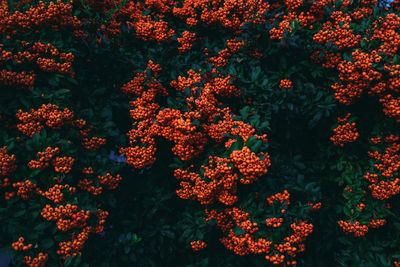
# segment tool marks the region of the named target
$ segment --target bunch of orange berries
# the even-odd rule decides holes
[[[284,79],[280,81],[279,88],[293,88],[293,82],[291,80],[287,79]]]
[[[354,222],[349,222],[341,220],[339,221],[338,222],[339,226],[342,228],[345,233],[351,233],[356,237],[358,237],[365,236],[365,235],[368,231],[368,227],[369,226],[360,224],[361,223],[357,221],[353,223]]]
[[[74,115],[73,112],[66,108],[62,111],[57,105],[51,104],[43,104],[40,109],[34,110],[32,108],[30,112],[24,112],[20,109],[15,116],[22,122],[17,125],[18,130],[29,137],[32,137],[34,133],[40,133],[46,124],[50,128],[55,129],[59,129],[63,126],[70,123],[73,119]]]
[[[40,252],[37,257],[33,258],[33,260],[31,256],[24,256],[23,261],[26,264],[30,267],[41,267],[45,266],[45,265],[48,260],[48,255],[49,254]]]
[[[342,147],[347,143],[351,143],[355,141],[356,141],[359,136],[359,134],[356,127],[356,123],[354,122],[351,123],[347,122],[347,121],[351,114],[349,113],[343,118],[338,117],[338,121],[339,125],[333,130],[334,134],[330,139],[336,146],[340,146]]]
[[[207,244],[203,241],[198,240],[196,241],[191,241],[190,244],[193,250],[194,251],[198,251],[202,250],[207,247]]]
[[[0,187],[4,187],[8,185],[9,185],[9,180],[7,177],[14,173],[17,168],[15,155],[9,155],[8,153],[8,149],[5,145],[5,147],[0,148],[0,178],[3,178],[3,180],[0,180]]]
[[[12,246],[14,250],[19,251],[26,251],[32,249],[33,245],[31,244],[29,244],[25,245],[24,243],[25,239],[22,237],[21,237],[15,242],[13,242],[11,246]]]

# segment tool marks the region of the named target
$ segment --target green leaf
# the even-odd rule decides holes
[[[249,106],[246,106],[240,110],[240,114],[243,119],[246,120],[248,116],[250,108]]]
[[[397,53],[393,58],[393,63],[394,65],[398,65],[400,62],[400,57]]]
[[[70,93],[70,90],[68,89],[60,89],[56,91],[55,90],[55,95],[59,96],[65,94]]]
[[[41,242],[41,247],[43,247],[43,249],[47,249],[46,250],[50,248],[54,245],[54,241],[51,239],[43,239]]]
[[[20,209],[22,210],[17,211],[12,215],[15,217],[20,217],[26,213],[26,210],[24,209]]]
[[[64,263],[65,267],[70,266],[72,262],[73,258],[72,256],[71,256],[67,258]]]
[[[146,10],[142,12],[143,16],[150,15],[151,14],[151,10],[147,9]]]
[[[243,137],[238,136],[236,139],[237,141],[232,144],[229,150],[232,151],[237,150],[241,150],[243,147],[244,142],[242,138]]]
[[[352,57],[349,52],[345,52],[344,54],[343,52],[343,58],[347,61],[353,62],[352,61]]]
[[[257,141],[250,147],[251,151],[255,152],[256,153],[258,152],[261,147],[263,142],[262,141],[258,139],[259,140],[255,140]]]
[[[25,107],[31,107],[31,103],[24,97],[20,97],[19,99]]]
[[[32,137],[32,142],[35,144],[39,144],[41,140],[40,134],[38,133],[34,133]]]
[[[47,228],[49,226],[45,223],[43,222],[39,224],[34,228],[34,230],[39,231],[41,231]]]
[[[54,79],[55,78],[50,78],[48,81],[48,83],[52,86],[57,87],[59,84],[58,80]]]
[[[191,95],[191,88],[189,87],[185,87],[184,90],[185,97],[190,97]]]
[[[235,227],[233,230],[233,232],[237,235],[241,235],[247,233],[240,227]]]
[[[346,216],[350,217],[352,214],[352,213],[348,206],[344,206],[343,211]]]
[[[254,82],[259,76],[261,72],[261,69],[258,65],[256,68],[255,67],[251,73],[251,80]]]
[[[246,144],[246,146],[250,148],[257,140],[257,137],[255,136],[251,136],[247,139]]]

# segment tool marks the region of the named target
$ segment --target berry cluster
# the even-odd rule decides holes
[[[368,226],[366,225],[361,225],[360,222],[357,221],[353,223],[354,222],[348,222],[341,220],[339,221],[338,222],[339,226],[342,228],[345,233],[350,233],[354,234],[355,237],[360,237],[365,235],[368,231]]]
[[[339,125],[334,129],[333,130],[334,134],[330,139],[334,144],[334,145],[343,147],[346,143],[351,143],[355,141],[356,141],[359,136],[359,134],[356,127],[356,123],[354,122],[351,123],[347,122],[351,114],[349,113],[343,118],[338,117],[338,121]]]
[[[198,251],[202,250],[207,247],[207,245],[204,241],[196,240],[198,241],[194,241],[190,242],[191,248],[192,246],[193,251]]]
[[[284,79],[280,81],[279,88],[293,88],[293,84],[291,80],[287,79]]]
[[[238,255],[261,254],[265,254],[265,259],[276,265],[283,263],[288,266],[296,265],[295,257],[297,253],[300,253],[305,250],[303,242],[308,235],[313,231],[313,225],[303,221],[296,221],[290,224],[290,227],[294,233],[291,235],[282,237],[282,243],[279,243],[277,239],[272,240],[269,236],[264,237],[260,237],[258,231],[267,231],[272,234],[275,228],[283,227],[284,218],[270,218],[264,219],[267,228],[262,227],[256,221],[250,220],[250,214],[238,208],[234,207],[232,208],[227,208],[219,213],[217,210],[206,210],[206,216],[204,219],[207,221],[214,219],[218,227],[222,232],[227,233],[225,237],[220,238],[221,243],[228,249]],[[286,190],[282,193],[278,193],[267,198],[267,202],[273,204],[275,200],[279,201],[281,206],[284,201],[288,205],[290,195]],[[237,231],[240,227],[241,232]],[[287,220],[291,220],[288,216]]]
[[[33,258],[33,260],[31,256],[24,256],[23,261],[26,264],[30,267],[41,267],[45,266],[45,265],[48,260],[48,255],[49,254],[40,252],[37,257]]]
[[[397,175],[400,168],[400,149],[399,136],[391,135],[376,143],[378,144],[382,144],[387,146],[383,152],[378,151],[370,152],[368,153],[375,163],[374,165],[376,173],[366,172],[365,178],[370,184],[368,187],[371,191],[372,196],[377,199],[382,200],[386,200],[400,193],[400,180]]]
[[[24,112],[20,109],[15,116],[22,122],[16,125],[20,132],[29,137],[32,137],[34,133],[40,133],[44,126],[45,125],[50,128],[55,129],[61,129],[61,127],[72,122],[74,116],[73,112],[66,108],[62,110],[56,105],[52,104],[43,104],[40,109],[35,110],[33,109],[29,112]]]
[[[177,40],[180,45],[180,47],[178,47],[178,51],[181,53],[183,53],[192,49],[193,43],[196,39],[196,34],[188,31],[184,31],[183,33],[182,31],[182,36],[181,38],[177,38]]]
[[[25,245],[24,243],[25,239],[22,237],[20,237],[17,241],[12,243],[12,246],[14,250],[19,251],[26,251],[32,249],[33,244],[29,244]]]
[[[0,188],[2,187],[6,187],[10,185],[10,181],[8,177],[6,176],[9,176],[13,174],[17,168],[15,155],[9,155],[7,149],[6,145],[5,147],[0,148]]]

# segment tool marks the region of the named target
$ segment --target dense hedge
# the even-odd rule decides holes
[[[281,266],[400,266],[399,176],[400,160],[399,124],[400,118],[400,1],[300,0],[272,1],[147,0],[143,1],[113,0],[34,0],[4,1],[0,3],[0,198],[0,246],[12,255],[12,266]]]

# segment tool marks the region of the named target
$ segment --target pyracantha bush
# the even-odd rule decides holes
[[[400,144],[398,133],[400,118],[400,2],[371,0],[266,1],[124,0],[32,0],[16,1],[2,0],[0,4],[0,216],[0,244],[11,256],[11,265],[46,266],[162,266],[261,266],[265,265],[298,266],[400,266],[399,242]]]

